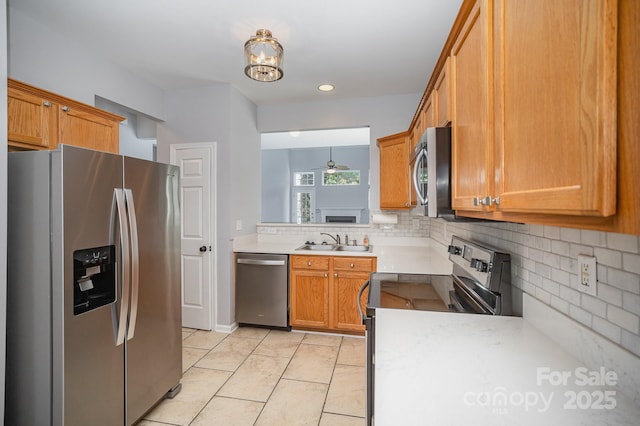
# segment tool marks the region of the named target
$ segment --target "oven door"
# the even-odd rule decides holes
[[[428,192],[427,155],[426,145],[420,145],[414,152],[410,163],[411,179],[416,195],[419,206],[426,206],[428,203]]]
[[[497,299],[496,295],[486,291],[486,297],[494,298],[489,301],[484,300],[477,292],[480,287],[476,286],[476,291],[470,290],[468,286],[458,277],[453,276],[453,281],[454,289],[449,292],[451,302],[451,306],[455,312],[476,314],[486,314],[491,315],[496,313],[495,306],[491,306],[491,300],[497,306]]]

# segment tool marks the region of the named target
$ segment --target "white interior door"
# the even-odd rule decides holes
[[[197,143],[195,144],[171,144],[170,159],[171,163],[180,166],[181,226],[182,298],[182,315],[184,327],[211,330],[215,311],[214,297],[216,286],[216,251],[215,226],[216,222],[215,197],[215,174],[213,168],[216,157],[216,143]]]

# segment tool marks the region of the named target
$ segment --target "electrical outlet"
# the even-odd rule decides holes
[[[238,219],[237,221],[236,219],[236,230],[242,230],[243,227],[242,220]]]
[[[277,234],[277,229],[272,227],[264,227],[263,229],[263,233],[266,234]]]
[[[585,255],[578,255],[578,265],[579,291],[596,296],[597,294],[596,257]]]

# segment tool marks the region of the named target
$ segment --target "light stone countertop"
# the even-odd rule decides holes
[[[304,237],[277,235],[253,235],[234,238],[233,247],[234,252],[285,254],[333,256],[361,256],[377,258],[377,272],[420,274],[452,274],[452,265],[447,256],[446,247],[428,238],[412,238],[408,237],[390,238],[377,238],[372,242],[373,248],[372,252],[332,251],[317,251],[295,250],[305,242]]]
[[[621,391],[621,386],[611,386],[611,375],[615,374],[619,383],[629,371],[635,371],[637,358],[626,359],[626,366],[611,368],[602,365],[589,368],[523,318],[384,309],[376,309],[375,372],[375,425],[383,425],[558,425],[640,425],[640,407]],[[528,308],[544,315],[548,307],[525,294],[525,317]],[[605,385],[584,384],[583,376],[605,381]],[[590,408],[615,404],[613,409]]]

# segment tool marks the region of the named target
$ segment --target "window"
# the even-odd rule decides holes
[[[326,186],[357,185],[361,184],[360,183],[360,170],[348,170],[342,171],[338,170],[333,173],[328,173],[325,171],[323,171],[323,185]]]
[[[315,185],[314,178],[314,173],[312,172],[298,172],[294,173],[294,186],[313,186]]]
[[[299,224],[314,223],[315,203],[315,189],[294,189],[293,204],[292,214],[293,212],[292,222]]]

